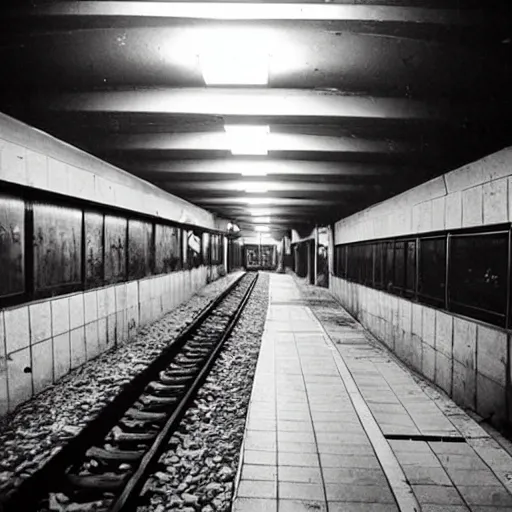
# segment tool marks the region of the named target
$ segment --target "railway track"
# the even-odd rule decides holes
[[[149,473],[213,364],[224,342],[232,332],[256,284],[257,274],[244,274],[202,311],[194,322],[181,332],[173,343],[141,373],[135,377],[111,403],[78,435],[69,442],[51,459],[9,495],[0,497],[0,512],[65,510],[92,510],[104,512],[127,512],[136,509],[138,495]]]

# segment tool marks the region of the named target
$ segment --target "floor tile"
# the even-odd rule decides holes
[[[278,480],[285,482],[294,482],[317,483],[322,483],[322,477],[320,469],[318,466],[312,467],[290,466],[279,466]]]
[[[260,498],[277,499],[277,490],[276,483],[271,481],[242,480],[241,480],[237,489],[237,497],[256,498]]]
[[[455,488],[451,487],[435,485],[413,485],[413,491],[421,505],[425,503],[448,505],[463,505],[464,503]]]
[[[244,464],[243,467],[241,477],[242,480],[262,480],[275,481],[277,477],[277,467],[268,465],[260,465]]]
[[[267,499],[247,498],[237,497],[234,502],[232,512],[277,512],[277,501],[274,499]]]
[[[322,500],[313,501],[311,500],[304,500],[280,499],[278,504],[279,508],[279,512],[327,512],[326,503]]]
[[[381,485],[365,485],[343,484],[336,483],[338,484],[325,484],[327,500],[330,501],[357,502],[384,503],[396,503],[387,485],[385,487]]]
[[[380,468],[377,458],[374,456],[350,455],[342,455],[320,454],[321,465],[325,468],[331,467],[332,468],[340,467],[357,468]]]
[[[276,452],[265,451],[255,450],[244,450],[244,464],[269,465],[276,465],[277,461]]]
[[[309,500],[324,500],[324,489],[321,484],[313,483],[308,483],[284,482],[278,481],[279,497],[280,499]]]
[[[387,485],[387,481],[383,471],[381,469],[371,468],[336,468],[322,467],[322,473],[325,484],[342,484],[369,485]]]
[[[302,453],[280,452],[278,455],[278,466],[295,466],[312,467],[319,466],[318,454]]]

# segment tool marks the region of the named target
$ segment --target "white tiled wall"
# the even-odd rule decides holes
[[[0,415],[12,410],[35,394],[43,390],[73,369],[94,358],[109,348],[129,341],[141,326],[154,321],[186,300],[206,284],[207,270],[205,266],[188,271],[182,271],[111,286],[12,308],[0,312]],[[218,278],[218,271],[214,268],[213,278]]]

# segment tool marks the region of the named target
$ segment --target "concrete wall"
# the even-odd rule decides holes
[[[206,284],[207,267],[156,276],[88,291],[75,293],[30,303],[0,311],[0,374],[0,414],[4,414],[46,388],[73,369],[94,358],[109,348],[128,342],[137,332],[139,328],[156,320],[189,298]]]
[[[219,278],[219,267],[202,267],[134,281],[32,302],[0,311],[0,416],[6,413],[55,382],[64,375],[112,346],[126,342],[137,332],[138,328],[155,320],[187,299],[211,280]],[[124,209],[151,215],[164,219],[211,228],[223,229],[227,227],[227,221],[217,218],[211,213],[165,192],[150,184],[48,135],[0,113],[0,193],[4,181]],[[226,257],[222,267],[226,268]]]
[[[445,312],[335,277],[332,277],[330,289],[341,302],[358,320],[402,359],[444,390],[457,402],[474,410],[498,426],[512,426],[512,375],[510,359],[512,355],[511,334],[505,330],[458,315]],[[511,221],[512,207],[512,147],[437,178],[335,224],[334,244],[421,233],[429,231],[492,225]]]

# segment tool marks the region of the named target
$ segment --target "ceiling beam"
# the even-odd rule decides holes
[[[203,2],[115,1],[63,1],[56,3],[44,3],[26,8],[19,8],[9,12],[11,16],[18,13],[38,17],[109,17],[183,19],[183,18],[229,20],[323,20],[366,23],[371,22],[402,24],[454,25],[461,26],[475,23],[482,19],[482,12],[477,10],[466,12],[459,9],[444,9],[375,5],[344,5],[340,3],[248,3]]]
[[[144,134],[103,137],[93,144],[95,151],[116,151],[120,150],[137,151],[214,150],[231,150],[231,141],[225,132],[203,133],[198,133],[172,133]],[[266,138],[267,151],[296,151],[376,153],[390,153],[410,151],[414,149],[413,145],[399,141],[381,140],[374,140],[346,137],[275,133],[270,132]]]
[[[100,91],[84,93],[68,93],[56,95],[42,95],[34,99],[33,106],[42,110],[82,112],[129,113],[199,114],[223,116],[228,123],[230,116],[249,116],[318,117],[382,120],[423,121],[437,121],[446,119],[450,115],[449,102],[443,101],[430,102],[400,98],[344,95],[340,93],[310,90],[241,88],[236,89],[222,88],[152,88],[154,89],[114,91]]]

